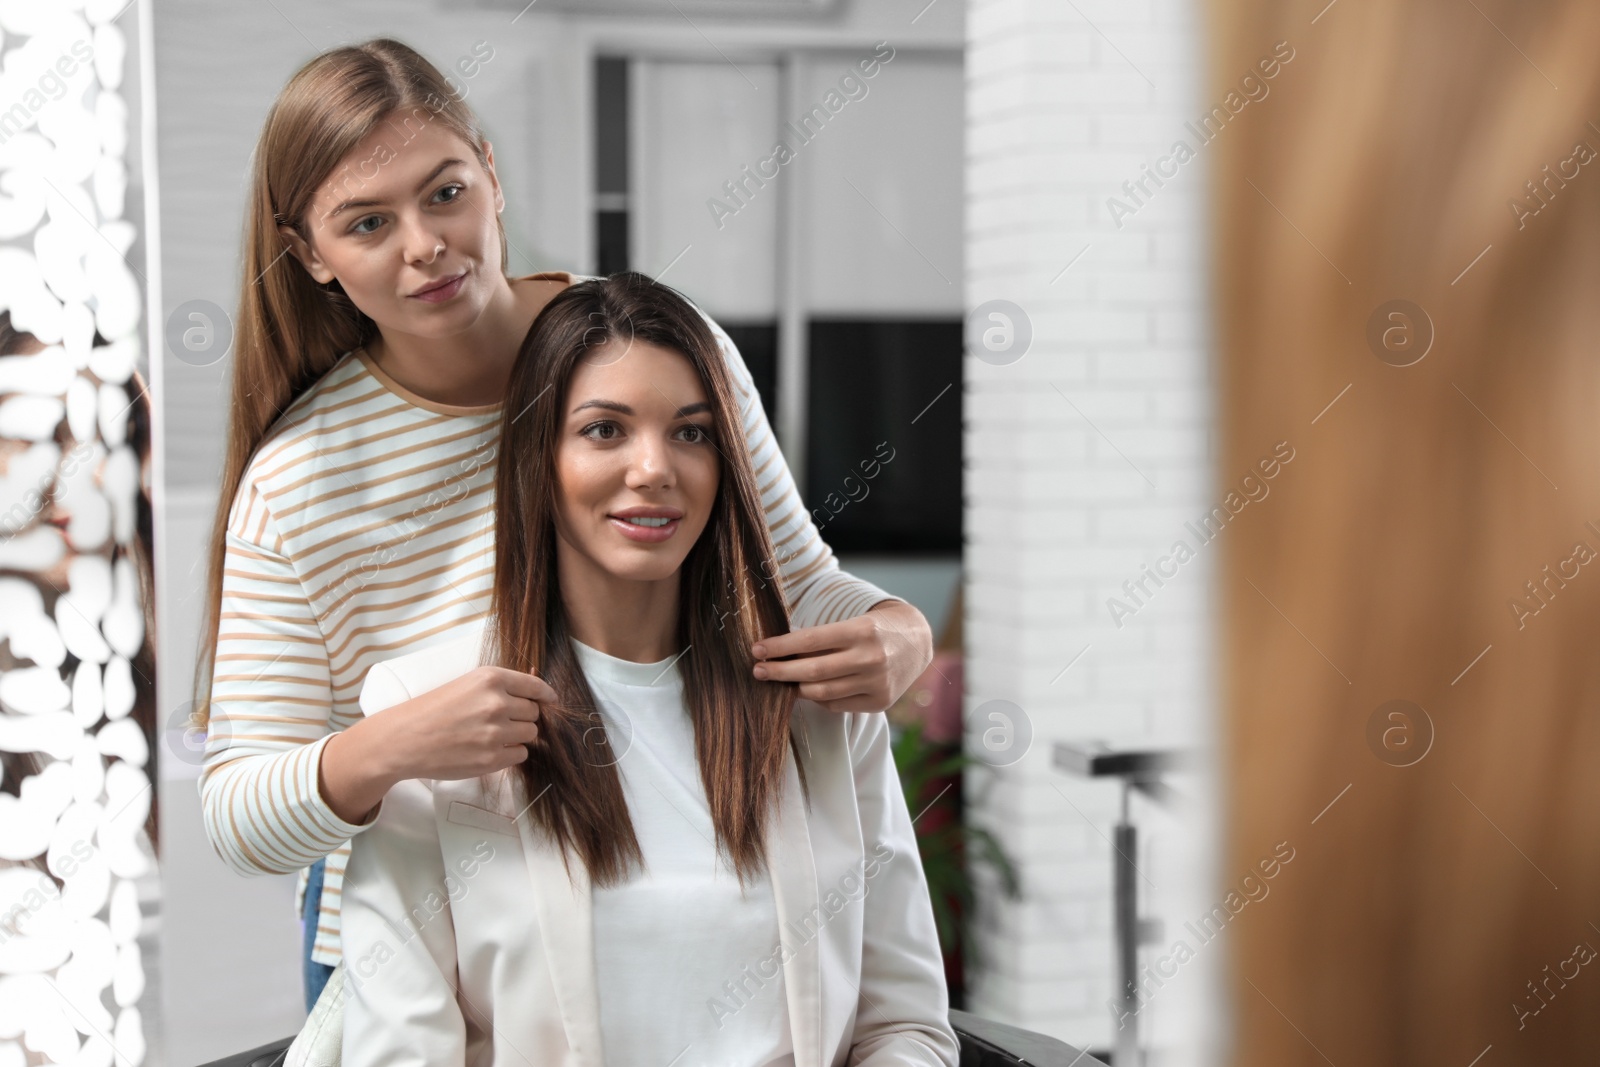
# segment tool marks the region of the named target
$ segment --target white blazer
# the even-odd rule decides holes
[[[344,1067],[419,1065],[534,1065],[542,1067],[605,1067],[594,959],[590,883],[582,860],[574,853],[570,879],[559,853],[523,814],[510,809],[495,775],[466,780],[406,780],[390,789],[373,824],[355,837],[342,891],[342,946],[347,986],[342,1055]],[[769,868],[783,950],[782,967],[796,1067],[906,1064],[957,1067],[960,1046],[948,1020],[948,995],[930,900],[883,713],[836,713],[799,699],[792,720],[811,788],[811,809],[806,812],[792,753],[770,848]],[[372,666],[364,681],[359,704],[368,716],[444,684],[480,666],[481,622],[468,635]]]

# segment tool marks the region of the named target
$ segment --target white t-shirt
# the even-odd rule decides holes
[[[716,853],[715,833],[695,755],[694,734],[675,657],[648,664],[615,658],[574,639],[572,644],[600,708],[617,759],[628,807],[647,866],[620,885],[592,890],[595,960],[605,1061],[611,1067],[793,1067],[794,1062],[774,895],[767,873],[742,889],[733,871]]]

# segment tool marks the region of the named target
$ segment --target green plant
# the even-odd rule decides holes
[[[1020,883],[1016,870],[997,838],[986,829],[968,825],[958,816],[956,794],[948,786],[931,799],[926,794],[936,780],[961,773],[965,767],[982,762],[947,744],[925,740],[922,721],[913,719],[892,724],[892,751],[914,828],[932,904],[941,947],[946,956],[958,947],[969,971],[982,965],[973,927],[975,892],[969,865],[991,867],[997,872],[1004,895],[1012,900],[1020,897]]]

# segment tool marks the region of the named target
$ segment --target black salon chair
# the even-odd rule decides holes
[[[1015,1027],[987,1020],[963,1011],[950,1010],[950,1021],[960,1040],[960,1067],[1017,1067],[1022,1064],[1037,1067],[1108,1067],[1104,1063],[1060,1041]],[[288,1047],[294,1039],[292,1035],[255,1049],[208,1063],[202,1067],[280,1067]]]

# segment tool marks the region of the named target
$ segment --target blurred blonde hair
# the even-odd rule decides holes
[[[1492,1044],[1491,1063],[1575,1063],[1600,1048],[1600,972],[1548,982],[1581,941],[1600,947],[1600,776],[1592,764],[1600,748],[1600,565],[1586,565],[1535,600],[1524,583],[1544,583],[1580,541],[1600,553],[1600,439],[1600,299],[1600,160],[1543,185],[1581,139],[1600,147],[1600,5],[1578,0],[1516,6],[1500,0],[1374,0],[1333,5],[1214,0],[1210,97],[1219,99],[1278,39],[1297,48],[1271,94],[1220,133],[1211,158],[1223,478],[1286,438],[1298,451],[1272,497],[1225,537],[1219,588],[1225,614],[1223,701],[1228,808],[1223,878],[1245,871],[1285,838],[1298,850],[1271,899],[1232,927],[1228,991],[1234,1006],[1233,1065],[1466,1065]],[[1429,716],[1436,736],[1421,762],[1399,768],[1378,758],[1366,737],[1369,717],[1388,699],[1414,700]],[[1416,302],[1436,332],[1426,358],[1403,368],[1379,360],[1366,339],[1373,310],[1395,298]]]

